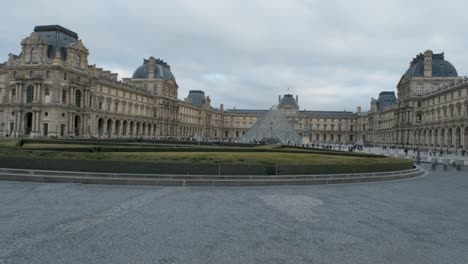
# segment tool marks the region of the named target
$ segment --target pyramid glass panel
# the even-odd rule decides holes
[[[301,138],[292,125],[288,121],[284,115],[278,110],[276,106],[273,106],[270,110],[263,115],[240,139],[240,143],[263,142],[271,143],[292,144],[301,144],[302,142]]]

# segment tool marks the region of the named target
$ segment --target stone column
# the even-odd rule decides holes
[[[43,101],[40,99],[42,99],[41,94],[42,86],[39,82],[39,84],[37,84],[37,91],[38,89],[37,94],[37,101],[39,102]]]
[[[18,92],[18,102],[22,103],[23,101],[23,89],[24,87],[23,86],[25,85],[21,84],[20,85]]]

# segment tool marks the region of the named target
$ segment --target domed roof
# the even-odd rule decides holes
[[[152,70],[154,74],[154,78],[160,78],[165,79],[174,77],[171,71],[170,70],[170,66],[165,62],[160,59],[155,59],[154,57],[150,57],[148,60],[146,59],[143,60],[143,65],[137,68],[133,74],[132,79],[149,79],[149,74]]]
[[[444,60],[444,52],[439,54],[432,54],[432,77],[457,77],[458,75],[456,70],[454,66],[448,61]],[[424,54],[421,53],[414,58],[410,65],[410,67],[403,76],[409,79],[416,77],[424,77]]]
[[[299,108],[297,103],[295,99],[294,99],[292,94],[285,94],[281,100],[279,102],[278,107],[290,106],[295,108]]]

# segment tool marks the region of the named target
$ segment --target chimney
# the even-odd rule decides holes
[[[424,52],[424,77],[432,77],[432,60],[433,52],[430,50],[428,50]]]
[[[223,104],[220,104],[220,109],[223,110],[224,108]]]
[[[280,103],[281,99],[281,95],[279,95],[278,103]]]
[[[360,113],[361,111],[361,106],[357,106],[357,112]]]
[[[154,74],[155,72],[156,62],[155,58],[151,56],[148,61],[148,77],[149,79],[153,79],[155,78],[155,74]]]
[[[296,95],[296,104],[298,104],[298,95]]]

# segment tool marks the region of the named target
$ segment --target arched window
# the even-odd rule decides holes
[[[31,103],[33,101],[34,95],[34,87],[31,85],[27,87],[27,103]]]
[[[81,92],[80,90],[76,90],[75,95],[75,105],[78,107],[82,106],[81,105]]]
[[[32,63],[36,63],[38,62],[38,58],[37,58],[38,56],[37,51],[34,47],[31,51],[30,62]]]
[[[79,55],[76,56],[75,67],[80,68],[81,68],[81,56]]]
[[[47,96],[51,95],[50,94],[50,92],[49,88],[46,87],[44,91],[44,95]]]

